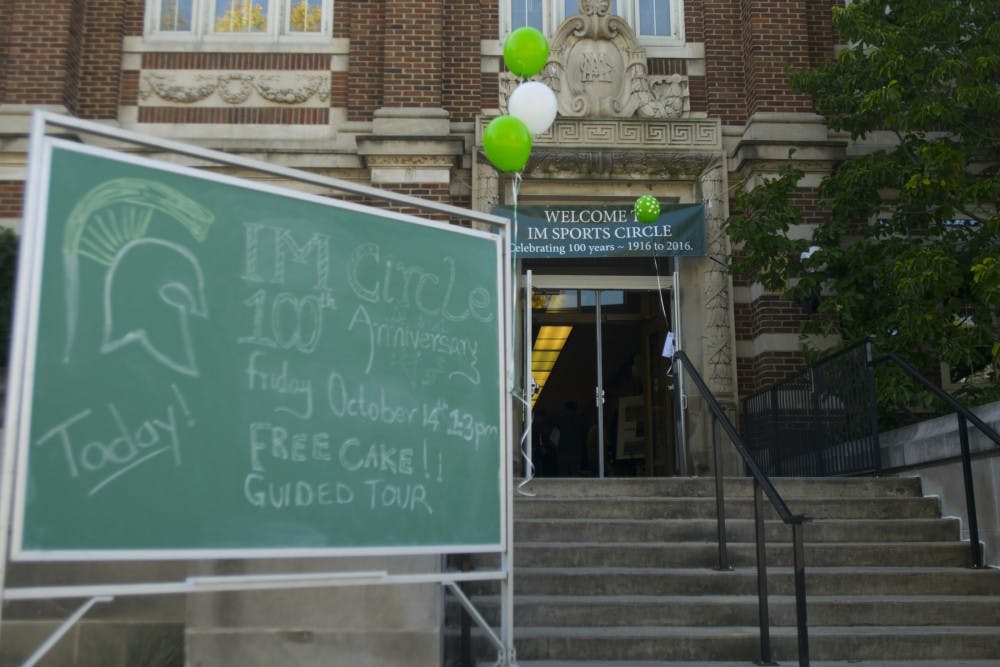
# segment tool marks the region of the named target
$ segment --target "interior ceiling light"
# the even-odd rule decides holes
[[[531,370],[535,387],[532,397],[532,407],[540,394],[549,377],[562,349],[572,330],[573,326],[564,326],[542,325],[534,342],[532,352],[532,366]]]

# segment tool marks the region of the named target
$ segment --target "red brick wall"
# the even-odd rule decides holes
[[[800,352],[765,352],[753,359],[743,358],[737,358],[737,379],[739,395],[745,397],[767,388],[777,382],[787,379],[804,369],[806,364]]]
[[[747,303],[734,302],[734,319],[735,337],[738,342],[751,342],[764,334],[798,334],[805,319],[814,315],[808,315],[800,305],[774,294],[764,294]],[[796,351],[768,352],[752,358],[741,357],[737,361],[737,372],[740,395],[745,396],[760,390],[797,372],[804,364],[801,353]],[[791,194],[793,202],[802,213],[804,224],[818,224],[830,213],[820,205],[817,188],[800,188]],[[734,286],[746,287],[750,284],[746,276],[734,276]]]
[[[450,119],[455,122],[472,122],[481,109],[482,86],[480,48],[480,0],[450,0],[444,13],[444,26],[443,45],[442,98],[443,106],[450,111]]]
[[[710,116],[720,118],[723,124],[743,124],[747,118],[745,85],[746,78],[742,60],[743,54],[739,0],[704,0],[702,4],[706,70],[705,85],[706,109]]]
[[[347,111],[349,120],[359,121],[370,120],[374,111],[383,106],[382,89],[383,70],[384,4],[382,0],[353,0],[349,2],[339,2],[334,5],[348,5],[350,12],[350,44]]]
[[[685,41],[698,43],[703,42],[705,38],[704,25],[704,11],[705,3],[700,0],[685,0],[684,5],[684,27]]]
[[[0,217],[16,218],[21,216],[22,210],[24,191],[24,183],[21,181],[0,181]]]
[[[13,2],[7,1],[0,4],[0,103],[6,99],[5,93],[7,82],[8,71],[11,65],[9,58],[13,15]]]
[[[443,38],[444,0],[385,0],[386,11],[384,18],[386,25],[384,40],[385,46],[383,84],[384,107],[409,107],[438,108],[442,106],[442,82],[444,54],[444,43]],[[449,35],[449,45],[455,36]]]
[[[122,64],[122,43],[125,33],[126,4],[124,0],[106,0],[102,2],[89,2],[85,4],[80,57],[79,98],[75,111],[79,117],[94,119],[116,118],[118,114]]]
[[[124,34],[128,36],[142,36],[144,32],[144,18],[145,4],[144,0],[124,0],[124,9],[123,24]]]
[[[793,302],[781,298],[775,295],[763,295],[750,303],[740,303],[734,304],[734,315],[736,327],[736,337],[740,340],[752,340],[761,335],[771,333],[798,334],[805,315],[800,307]]]
[[[3,102],[11,104],[34,104],[57,105],[67,104],[66,83],[75,68],[75,61],[71,61],[69,40],[74,10],[80,8],[79,3],[62,0],[3,0],[0,4],[4,13],[4,60],[0,63],[3,73]]]
[[[499,40],[499,9],[496,0],[480,0],[480,27],[479,40]],[[499,84],[498,75],[484,72],[480,76],[481,82],[480,87],[481,93],[480,108],[485,109],[493,109],[499,107]],[[499,67],[504,68],[502,61]]]
[[[819,1],[809,3],[809,15],[808,20],[810,51],[810,67],[818,67],[834,58],[834,47],[839,41],[832,22],[832,7],[837,6],[844,6],[843,0],[828,0],[824,2]]]
[[[787,68],[804,69],[810,66],[808,6],[812,0],[741,0],[741,15],[744,33],[742,43],[746,74],[747,116],[760,112],[808,112],[812,110],[810,97],[790,92]]]

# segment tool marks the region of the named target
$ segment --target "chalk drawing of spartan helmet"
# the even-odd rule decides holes
[[[198,369],[191,337],[190,316],[208,317],[203,272],[194,254],[185,245],[152,235],[161,225],[179,225],[197,242],[203,241],[214,218],[211,212],[179,191],[154,181],[134,178],[119,178],[99,185],[86,194],[71,211],[65,230],[63,247],[66,287],[66,344],[63,362],[70,361],[79,314],[80,258],[104,265],[102,353],[107,354],[130,344],[140,345],[157,362],[179,373],[197,377]]]

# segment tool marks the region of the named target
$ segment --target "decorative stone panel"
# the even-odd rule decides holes
[[[550,87],[556,94],[559,115],[563,117],[606,118],[636,117],[645,118],[681,118],[690,112],[690,106],[687,75],[679,73],[648,75],[646,55],[630,26],[621,18],[610,13],[610,3],[605,0],[580,0],[580,14],[567,18],[550,41],[550,58],[544,69],[536,78]],[[501,74],[500,91],[500,109],[506,109],[509,96],[519,82],[511,73]]]
[[[695,180],[710,165],[718,159],[722,149],[721,125],[714,119],[689,119],[663,120],[578,118],[557,120],[546,132],[534,137],[530,159],[524,172],[528,176],[553,176],[594,175],[664,179]],[[477,146],[482,147],[482,131],[489,119],[483,117],[477,127]],[[480,162],[489,163],[483,157]]]
[[[304,72],[244,71],[143,71],[140,78],[139,89],[140,104],[163,106],[185,105],[214,107],[222,105],[237,106],[299,106],[328,107],[330,96],[330,73]]]

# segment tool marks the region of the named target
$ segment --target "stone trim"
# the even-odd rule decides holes
[[[187,105],[213,107],[223,104],[235,106],[285,106],[289,105],[328,106],[332,81],[329,73],[302,72],[202,71],[195,72],[173,71],[144,71],[140,74],[138,93],[140,103],[155,102],[157,106]]]

